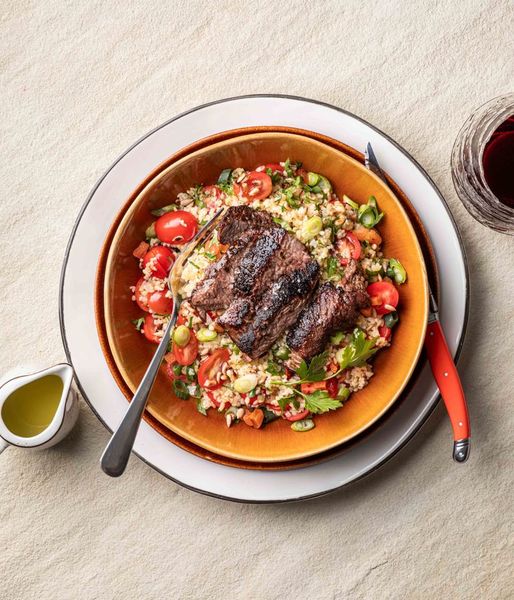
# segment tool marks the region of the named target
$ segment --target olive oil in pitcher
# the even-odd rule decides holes
[[[58,375],[48,375],[24,385],[12,392],[5,401],[2,407],[1,416],[7,428],[15,435],[27,438],[36,436],[49,426],[57,412],[63,391],[63,381]]]

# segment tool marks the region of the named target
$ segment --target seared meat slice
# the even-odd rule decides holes
[[[225,328],[227,332],[239,348],[251,358],[256,358],[266,353],[283,332],[294,323],[318,282],[319,274],[319,266],[315,260],[309,260],[305,265],[288,271],[284,270],[265,293],[258,299],[236,298],[224,314],[218,319],[218,323]]]
[[[283,275],[294,270],[303,268],[312,260],[305,247],[298,239],[289,234],[281,227],[269,229],[263,229],[257,238],[251,252],[246,252],[236,267],[234,275],[234,293],[239,296],[246,296],[250,295],[254,298],[258,298],[263,293],[276,281]]]
[[[275,224],[270,214],[266,212],[257,210],[245,205],[241,205],[228,208],[218,228],[218,239],[223,244],[231,244],[245,232],[249,229],[278,228],[279,226]]]
[[[368,285],[368,283],[355,260],[350,260],[345,269],[344,278],[341,283],[341,286],[344,290],[346,294],[353,295],[353,303],[356,308],[356,315],[353,321],[357,318],[359,309],[364,307],[369,306],[369,297],[366,290]]]
[[[296,324],[287,334],[287,344],[300,358],[308,360],[314,356],[322,352],[328,341],[331,334],[336,330],[346,329],[352,327],[358,318],[360,309],[369,305],[369,298],[366,289],[366,281],[363,275],[357,269],[357,265],[353,261],[346,268],[345,278],[338,287],[328,281],[319,288],[306,308],[302,311]],[[298,357],[293,354],[291,358],[293,363],[297,362]]]
[[[208,310],[217,310],[226,308],[233,299],[233,287],[235,270],[245,254],[251,251],[252,245],[258,237],[260,232],[256,230],[248,230],[233,244],[221,258],[207,269],[203,279],[197,284],[190,297],[189,302],[194,308]]]

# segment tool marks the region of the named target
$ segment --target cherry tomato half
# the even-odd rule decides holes
[[[159,344],[162,338],[156,335],[157,328],[155,324],[153,316],[149,314],[145,316],[144,323],[142,329],[143,333],[148,341]]]
[[[358,239],[352,232],[348,232],[345,237],[338,244],[338,250],[340,254],[339,258],[340,262],[343,266],[347,265],[350,259],[358,260],[361,255],[361,245]]]
[[[144,290],[144,285],[146,281],[142,276],[138,281],[135,286],[134,297],[135,295],[135,300],[139,308],[146,312],[149,312],[148,301],[148,292]]]
[[[190,337],[189,341],[186,346],[182,347],[178,346],[174,341],[172,345],[172,349],[177,363],[183,366],[188,366],[192,364],[197,357],[198,353],[198,341],[194,332],[191,329],[190,333]]]
[[[198,371],[198,382],[201,387],[213,390],[221,387],[222,383],[216,381],[216,377],[223,364],[229,359],[230,354],[227,348],[219,348],[211,354],[211,355],[201,362]]]
[[[149,309],[153,312],[162,315],[168,315],[172,312],[174,304],[173,299],[166,296],[166,290],[160,290],[150,293],[147,297],[147,301]]]
[[[160,241],[174,245],[181,245],[190,241],[195,235],[198,229],[198,222],[195,216],[188,212],[181,210],[177,210],[163,215],[156,220],[155,225],[156,236]]]
[[[249,201],[266,199],[272,191],[272,181],[269,175],[264,172],[252,171],[241,184],[234,184],[233,188],[236,195],[241,196]]]
[[[305,409],[305,410],[295,415],[291,415],[291,416],[284,415],[285,419],[292,422],[301,420],[305,418],[310,414],[309,410]]]
[[[380,281],[370,284],[367,288],[367,292],[371,299],[371,305],[376,311],[380,315],[386,314],[395,310],[399,301],[399,293],[392,283],[385,281]]]
[[[175,254],[167,247],[158,245],[151,248],[144,256],[142,265],[144,269],[151,260],[151,271],[153,276],[162,279],[167,276],[175,260]]]

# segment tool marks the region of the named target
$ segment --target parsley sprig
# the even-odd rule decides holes
[[[347,346],[343,348],[338,357],[339,366],[340,366],[339,372],[349,368],[361,366],[378,351],[376,344],[377,338],[367,339],[364,333],[361,329],[357,328],[353,332],[351,341]]]
[[[326,373],[324,368],[328,359],[328,352],[326,351],[313,357],[309,364],[303,359],[296,371],[296,373],[302,381],[300,382],[315,382],[325,380]]]
[[[342,407],[342,402],[335,398],[330,397],[326,390],[318,390],[310,394],[302,394],[305,401],[305,408],[314,414],[322,414],[335,409]]]

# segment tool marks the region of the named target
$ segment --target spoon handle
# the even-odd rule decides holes
[[[135,439],[145,407],[159,369],[167,349],[171,333],[176,321],[181,302],[176,301],[170,321],[164,332],[163,337],[138,387],[126,413],[118,428],[111,438],[101,458],[101,468],[108,476],[117,477],[123,474],[129,459]]]

